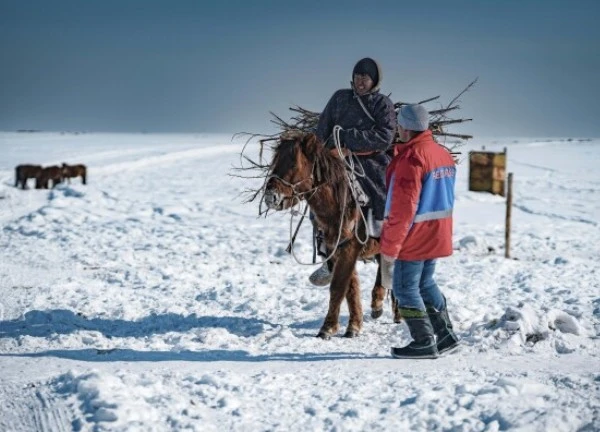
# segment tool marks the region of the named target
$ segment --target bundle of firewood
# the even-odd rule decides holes
[[[453,118],[448,114],[460,109],[458,103],[460,97],[474,86],[478,79],[475,79],[450,102],[447,106],[434,110],[429,110],[430,121],[429,122],[429,128],[432,132],[434,136],[441,137],[450,137],[459,140],[467,140],[474,137],[472,135],[451,133],[446,131],[445,127],[449,125],[472,121],[472,119],[460,118]],[[439,99],[441,96],[437,96],[418,102],[420,104],[425,104]],[[401,106],[408,104],[403,102],[398,102],[394,104],[396,111],[399,110]]]
[[[429,128],[439,143],[447,148],[452,154],[456,155],[461,154],[455,150],[461,145],[463,140],[467,140],[473,137],[472,135],[451,133],[446,130],[448,126],[470,121],[470,118],[453,118],[452,115],[461,108],[458,104],[460,97],[474,86],[478,79],[475,79],[463,90],[445,106],[442,105],[440,109],[429,110],[430,120],[430,124]],[[254,138],[258,138],[261,145],[261,156],[262,154],[262,147],[266,142],[278,140],[283,133],[298,132],[306,133],[315,131],[319,120],[320,113],[308,110],[299,106],[293,106],[288,109],[293,113],[289,121],[287,121],[274,113],[270,112],[272,116],[271,122],[277,126],[279,131],[273,134],[241,133],[241,135],[249,136],[248,141]],[[426,104],[438,100],[441,96],[437,96],[416,102],[420,104]],[[411,104],[407,102],[397,102],[393,104],[396,112],[404,105]],[[446,138],[452,139],[447,141]]]

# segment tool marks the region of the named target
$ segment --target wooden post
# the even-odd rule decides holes
[[[507,197],[506,200],[506,214],[505,237],[505,258],[510,258],[510,242],[511,220],[512,198],[512,187],[513,173],[509,173],[508,176]]]

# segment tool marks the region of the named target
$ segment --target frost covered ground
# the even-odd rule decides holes
[[[394,360],[388,349],[408,341],[405,326],[393,324],[389,308],[378,322],[369,317],[369,299],[376,266],[359,263],[366,323],[361,337],[350,340],[338,337],[326,342],[314,337],[326,312],[327,289],[310,286],[306,278],[314,268],[297,265],[285,252],[289,236],[289,215],[258,219],[255,204],[243,204],[238,194],[253,183],[228,176],[232,165],[238,165],[242,143],[227,136],[1,133],[0,144],[0,431],[114,430],[237,430],[314,430],[593,431],[600,428],[600,141],[552,139],[478,140],[474,145],[497,151],[508,147],[509,171],[514,172],[513,259],[503,258],[505,199],[467,191],[468,163],[460,165],[455,214],[455,255],[438,263],[438,281],[448,298],[451,315],[463,343],[460,351],[433,361]],[[51,164],[64,162],[88,164],[88,186],[77,180],[50,191],[14,189],[13,167],[19,163]],[[297,253],[308,261],[312,255],[309,229],[305,226],[297,244]]]

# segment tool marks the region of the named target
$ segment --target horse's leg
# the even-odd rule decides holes
[[[349,283],[349,288],[346,295],[350,317],[348,326],[344,337],[352,338],[357,336],[362,329],[363,319],[363,313],[360,295],[360,283],[356,269],[352,273]]]
[[[400,309],[397,302],[393,292],[392,290],[391,295],[391,305],[394,323],[398,323],[402,322],[403,318],[400,312]]]
[[[349,288],[349,284],[354,268],[355,263],[358,256],[358,249],[351,243],[345,245],[342,249],[338,251],[333,270],[332,280],[330,286],[330,296],[328,312],[326,316],[323,324],[317,336],[324,339],[328,339],[339,330],[339,314],[341,305]]]
[[[371,313],[372,318],[376,319],[382,316],[383,312],[384,302],[386,293],[386,289],[382,286],[381,281],[381,266],[382,265],[378,264],[378,268],[375,283],[372,290]],[[378,253],[377,260],[380,264],[380,256]]]
[[[337,266],[334,266],[332,280],[330,286],[330,294],[328,311],[323,324],[317,335],[317,337],[324,339],[328,339],[339,330],[339,312],[341,304],[345,295],[345,289],[347,286],[347,282],[343,282],[339,279],[341,278],[340,273],[337,269]]]

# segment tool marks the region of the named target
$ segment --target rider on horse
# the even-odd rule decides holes
[[[369,199],[368,210],[370,236],[379,237],[383,221],[386,197],[385,192],[385,171],[392,157],[385,151],[389,150],[394,139],[396,127],[396,116],[393,103],[390,98],[378,92],[382,79],[382,72],[377,62],[370,58],[364,58],[353,67],[351,88],[338,90],[333,94],[319,118],[316,134],[329,148],[335,148],[337,136],[340,145],[355,156],[364,171],[364,176],[357,179]],[[328,285],[331,279],[331,270],[326,262],[308,278],[314,285]],[[333,132],[336,126],[341,127],[338,134]],[[326,256],[326,251],[320,250],[319,253]]]

